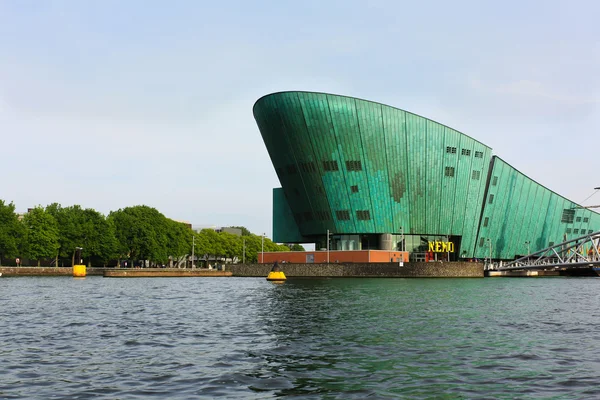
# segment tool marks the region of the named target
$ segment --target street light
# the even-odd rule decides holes
[[[489,257],[489,262],[491,265],[492,255],[492,244],[490,239],[488,239],[490,238],[486,239],[489,245],[490,250]]]
[[[264,263],[264,239],[266,234],[264,233],[262,234],[261,245],[261,263]]]
[[[530,251],[530,241],[526,241],[525,244],[527,247],[527,255],[531,254]]]
[[[243,264],[245,264],[245,236],[243,239]]]
[[[328,229],[327,232],[327,263],[328,265],[330,261],[329,254],[330,248],[329,244],[330,232]]]
[[[195,235],[193,235],[193,240],[192,253],[191,260],[192,268],[195,268],[194,262],[194,258],[195,242]]]
[[[403,227],[400,227],[401,235],[401,251],[404,252],[405,250],[404,236],[404,232]]]

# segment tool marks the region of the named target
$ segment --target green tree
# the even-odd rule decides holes
[[[290,251],[305,251],[305,249],[302,245],[298,244],[288,244]]]
[[[55,257],[60,247],[59,240],[59,232],[56,220],[51,214],[45,211],[42,207],[38,206],[31,210],[24,216],[23,221],[25,228],[25,241],[24,247],[25,253],[28,258],[37,260],[39,267],[41,259]]]
[[[3,200],[0,200],[0,266],[2,263],[2,258],[7,257],[17,257],[22,243],[25,232],[23,224],[18,220],[18,216],[15,212],[15,207],[13,203],[6,204]]]
[[[59,249],[56,262],[58,266],[58,257],[71,259],[71,266],[75,262],[74,257],[76,247],[83,247],[82,257],[87,258],[90,263],[90,258],[94,257],[105,264],[110,259],[116,256],[117,253],[114,226],[109,220],[100,213],[92,209],[82,209],[80,205],[75,205],[68,207],[62,207],[59,203],[54,203],[46,206],[46,211],[54,217],[58,224],[59,234]]]
[[[168,219],[154,208],[142,205],[124,208],[110,213],[108,217],[114,225],[118,252],[121,258],[130,258],[134,260],[150,260],[151,262],[166,263],[171,251],[181,252],[179,248],[182,231],[180,225],[173,225],[174,221]],[[191,231],[183,238],[190,243],[185,246],[191,250]],[[169,245],[170,239],[178,242]]]

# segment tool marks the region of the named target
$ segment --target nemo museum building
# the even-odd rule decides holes
[[[340,252],[371,250],[408,252],[411,261],[481,259],[510,260],[580,236],[600,230],[600,215],[565,198],[529,178],[492,152],[491,148],[469,136],[429,119],[384,104],[338,95],[295,91],[267,94],[255,103],[253,113],[281,185],[273,190],[273,240],[282,243],[315,243],[317,248]]]

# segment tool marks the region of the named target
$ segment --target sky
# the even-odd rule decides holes
[[[600,204],[600,194],[593,195],[600,184],[600,39],[600,1],[448,1],[306,0],[300,1],[104,0],[0,0],[0,199],[14,203],[18,212],[56,202],[64,206],[76,204],[104,213],[140,204],[152,206],[170,218],[189,221],[196,227],[244,225],[254,233],[272,236],[272,189],[280,185],[252,114],[253,103],[264,94],[288,90],[318,91],[357,97],[394,106],[443,123],[492,147],[494,153],[531,178],[571,200],[586,205]]]

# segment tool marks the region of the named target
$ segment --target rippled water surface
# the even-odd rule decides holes
[[[107,398],[111,399],[152,398],[267,398],[290,395],[300,398],[478,398],[532,398],[581,399],[600,398],[600,278],[372,279],[340,279],[290,280],[284,284],[272,284],[261,278],[150,278],[122,279],[95,277],[80,279],[60,277],[0,278],[0,398]]]

